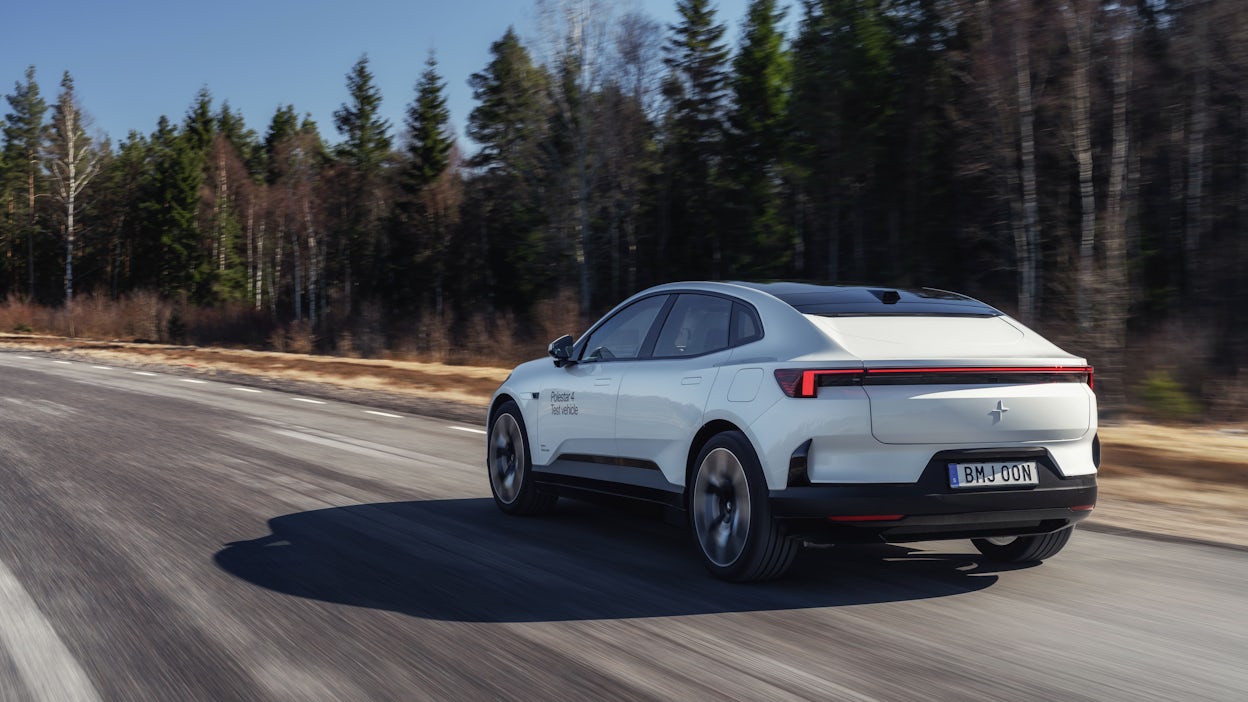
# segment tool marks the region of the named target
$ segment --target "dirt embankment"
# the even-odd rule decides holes
[[[1121,529],[1226,544],[1248,549],[1248,427],[1166,426],[1142,422],[1114,422],[1100,426],[1103,455],[1098,508],[1088,524],[1089,528]],[[0,334],[0,346],[139,367],[160,367],[169,372],[204,375],[356,401],[384,405],[409,412],[453,416],[466,421],[483,420],[483,407],[510,370],[396,360],[349,359],[284,353],[77,340]]]

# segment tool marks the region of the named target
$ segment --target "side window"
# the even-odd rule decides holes
[[[694,356],[724,349],[729,346],[729,324],[733,303],[727,299],[709,295],[693,294],[681,294],[674,304],[660,333],[653,354],[656,358]]]
[[[761,326],[754,312],[742,304],[733,304],[733,335],[731,341],[733,347],[759,340],[763,337]]]
[[[588,339],[585,346],[586,351],[582,360],[587,362],[598,361],[633,359],[639,355],[647,334],[654,321],[667,299],[667,295],[658,295],[641,300],[621,310],[596,329]]]

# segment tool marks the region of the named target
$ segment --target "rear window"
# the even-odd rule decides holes
[[[909,360],[920,358],[929,360],[974,358],[1007,360],[1013,358],[1051,358],[1068,355],[1047,341],[1035,335],[1029,335],[1003,317],[954,315],[950,316],[924,315],[909,316],[859,315],[833,317],[807,315],[808,319],[839,346],[859,358]]]

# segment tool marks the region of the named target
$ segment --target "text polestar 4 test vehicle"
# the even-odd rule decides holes
[[[534,514],[550,509],[559,497],[621,496],[659,503],[686,513],[702,562],[719,578],[747,581],[783,575],[801,545],[969,538],[982,555],[1005,562],[1041,561],[1057,553],[1096,503],[1099,448],[1092,368],[1003,313],[977,300],[945,291],[782,283],[699,283],[666,283],[626,299],[575,342],[569,335],[550,343],[550,357],[519,365],[495,393],[488,414],[487,461],[491,490],[500,509],[509,514]]]

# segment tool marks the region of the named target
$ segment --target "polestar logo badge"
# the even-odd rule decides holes
[[[998,401],[995,409],[989,411],[989,415],[993,417],[993,423],[994,425],[1001,422],[1005,413],[1009,411],[1009,408],[1005,406],[1003,401]]]

